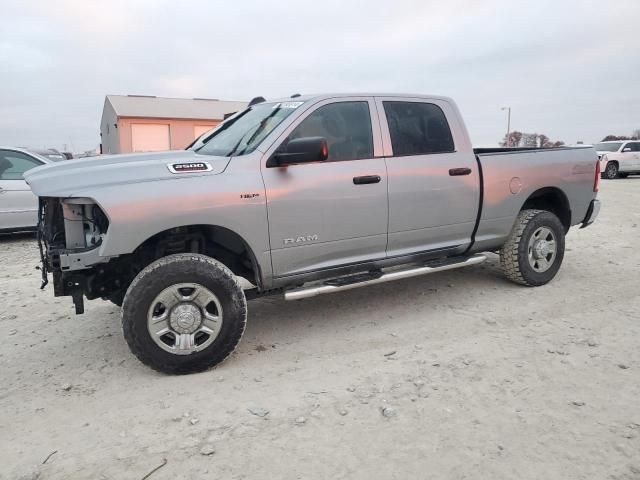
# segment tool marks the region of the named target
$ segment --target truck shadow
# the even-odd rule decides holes
[[[32,231],[28,231],[24,232],[18,232],[4,233],[0,232],[0,245],[5,244],[19,243],[23,243],[29,241],[36,242],[36,233]]]
[[[217,368],[218,372],[255,367],[256,362],[261,362],[262,352],[276,352],[280,349],[306,341],[323,341],[330,348],[331,342],[326,339],[336,337],[335,354],[340,355],[344,346],[339,340],[349,336],[349,331],[356,328],[369,328],[373,325],[398,332],[417,315],[426,322],[437,319],[444,309],[453,309],[471,319],[481,316],[483,299],[490,301],[498,290],[522,291],[523,287],[510,283],[502,276],[497,255],[489,254],[486,262],[480,265],[367,287],[296,301],[285,301],[281,296],[267,297],[249,302],[247,328],[235,354]],[[97,365],[99,359],[109,359],[107,366],[124,369],[135,375],[147,373],[154,376],[165,377],[150,370],[131,356],[121,334],[119,308],[106,303],[91,308],[85,340],[90,344]],[[69,311],[69,319],[58,324],[61,329],[72,329],[73,322],[79,321]]]
[[[346,337],[353,328],[371,328],[372,324],[393,330],[401,329],[409,317],[414,316],[418,312],[425,322],[442,313],[443,309],[452,308],[474,317],[483,309],[482,298],[492,299],[492,292],[511,288],[519,291],[523,288],[506,281],[499,270],[498,256],[489,253],[487,262],[480,265],[367,287],[295,301],[286,301],[278,295],[249,301],[247,327],[236,353],[215,369],[220,372],[255,367],[263,352],[274,351],[313,338],[320,340],[335,335]],[[131,356],[121,334],[119,308],[105,303],[90,311],[91,335],[87,339],[92,345],[93,357],[111,359],[109,365],[119,362],[120,367],[136,375],[145,372],[154,376],[165,377],[148,369]],[[72,318],[62,324],[62,328],[69,328],[77,319]],[[335,354],[339,355],[343,347],[337,340]]]

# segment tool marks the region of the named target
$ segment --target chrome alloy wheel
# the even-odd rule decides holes
[[[608,163],[606,167],[605,168],[605,175],[607,179],[616,179],[618,176],[618,168],[616,164],[614,163]]]
[[[150,306],[147,317],[147,326],[150,336],[159,347],[170,353],[180,355],[187,355],[205,349],[216,339],[222,326],[223,318],[222,308],[219,300],[210,290],[197,283],[179,283],[166,288],[156,296]]]
[[[528,261],[533,270],[539,273],[547,271],[554,263],[556,256],[556,239],[552,230],[546,227],[540,227],[535,230],[528,243]]]

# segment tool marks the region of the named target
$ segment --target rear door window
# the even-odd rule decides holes
[[[347,101],[328,104],[320,107],[303,120],[291,133],[286,141],[306,137],[322,137],[326,139],[328,148],[328,156],[327,161],[346,161],[351,160],[373,158],[373,138],[369,106],[367,101]]]
[[[383,103],[391,140],[394,156],[405,156],[452,152],[455,150],[451,131],[443,111],[435,104],[419,102],[391,101],[384,101]]]

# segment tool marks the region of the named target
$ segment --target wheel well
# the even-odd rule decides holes
[[[521,210],[528,209],[536,209],[545,210],[553,213],[559,218],[565,229],[565,234],[571,226],[571,211],[569,202],[565,194],[560,189],[553,187],[546,187],[533,192],[525,202]]]
[[[87,277],[85,293],[88,299],[100,297],[121,304],[125,292],[137,274],[157,259],[176,253],[200,253],[220,261],[236,275],[244,278],[258,287],[262,289],[261,273],[255,256],[248,244],[236,233],[223,227],[207,225],[187,225],[173,228],[157,233],[138,246],[131,254],[123,255],[100,266]]]
[[[257,285],[261,284],[259,268],[256,258],[251,249],[240,235],[224,227],[207,225],[188,225],[174,228],[161,232],[149,238],[136,249],[133,254],[150,260],[149,263],[159,258],[176,253],[200,253],[216,259],[225,265],[236,275],[244,278]]]

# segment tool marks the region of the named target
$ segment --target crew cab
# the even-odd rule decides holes
[[[631,174],[640,174],[640,140],[632,140],[628,141],[607,141],[596,144],[594,147],[601,162],[600,166],[603,178],[609,179],[624,178]]]
[[[386,94],[328,94],[255,102],[200,137],[185,151],[106,156],[43,167],[26,173],[26,180],[40,197],[39,235],[43,254],[43,285],[51,272],[55,296],[72,296],[78,314],[83,312],[85,299],[101,298],[122,305],[122,330],[131,350],[142,362],[164,373],[186,373],[204,370],[224,360],[236,348],[247,320],[247,300],[268,294],[293,300],[478,264],[487,258],[482,252],[497,252],[506,277],[525,286],[542,286],[554,278],[563,260],[566,234],[572,226],[592,224],[601,206],[596,198],[600,176],[598,157],[592,147],[540,149],[473,149],[459,110],[451,99],[437,96]]]

